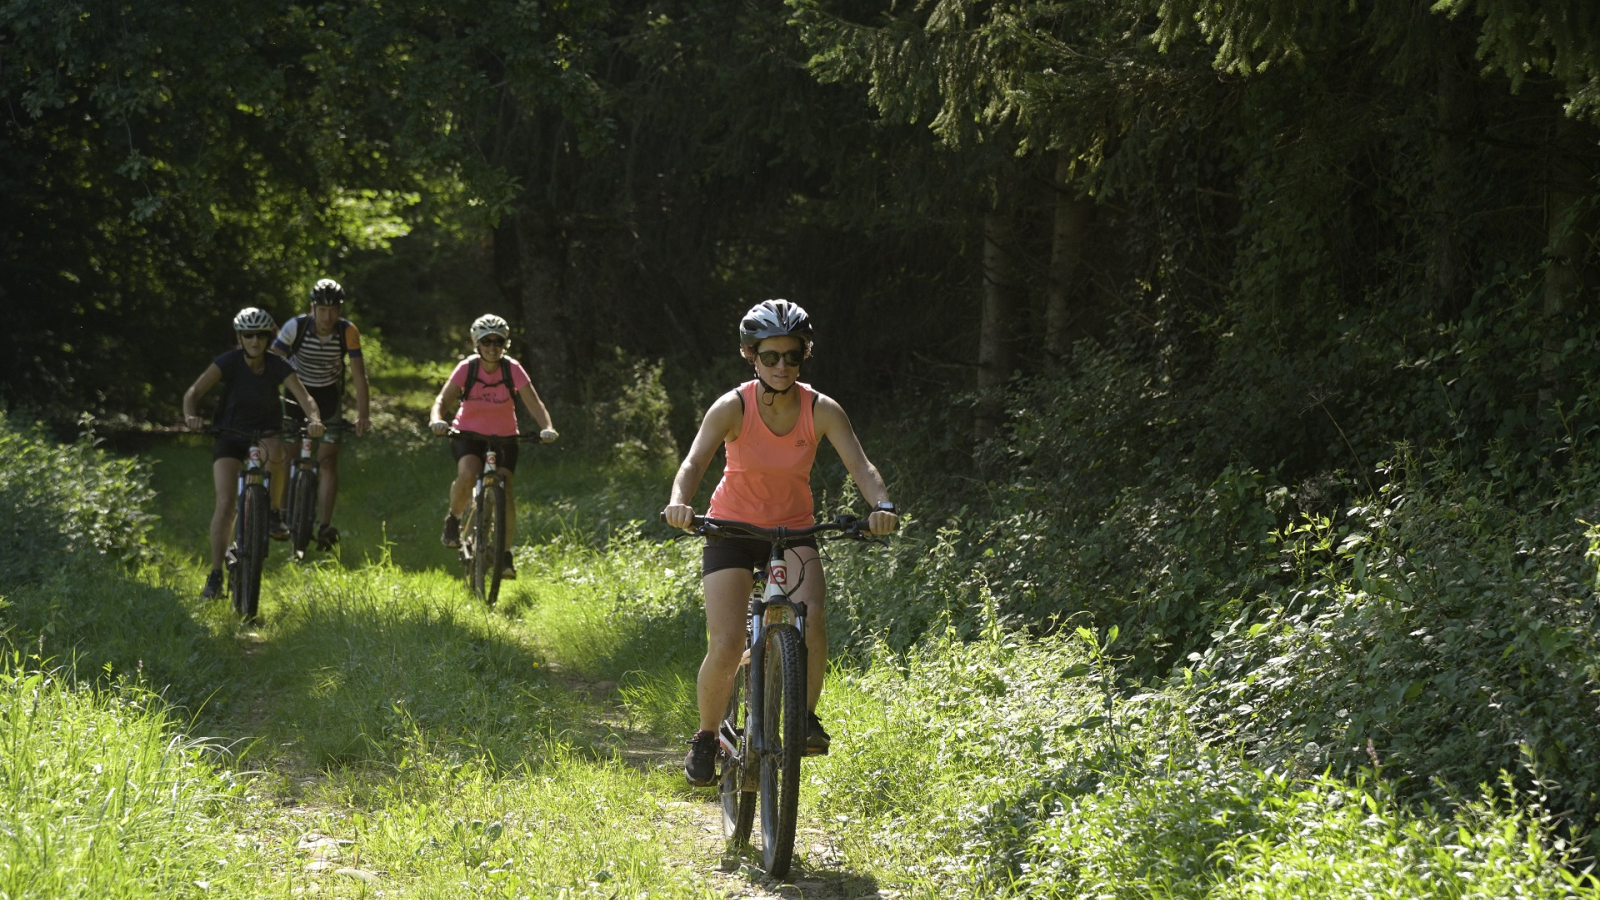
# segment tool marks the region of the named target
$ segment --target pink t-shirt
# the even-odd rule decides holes
[[[511,436],[519,433],[515,408],[515,392],[532,381],[518,362],[510,357],[504,357],[495,371],[491,372],[480,362],[475,382],[470,388],[466,387],[467,370],[471,361],[478,358],[473,356],[461,361],[447,381],[465,390],[452,424],[455,429],[497,436]],[[504,380],[508,370],[511,374],[511,389],[507,387]]]
[[[743,401],[743,417],[739,437],[725,443],[726,469],[710,500],[710,517],[747,522],[762,527],[803,527],[814,524],[814,504],[808,481],[817,450],[813,410],[816,393],[805,384],[796,382],[801,411],[795,426],[786,435],[775,435],[761,418],[757,406],[760,383],[753,379],[738,388]]]

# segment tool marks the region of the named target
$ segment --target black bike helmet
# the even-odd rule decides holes
[[[334,280],[325,278],[317,281],[310,293],[310,300],[313,305],[342,305],[345,298],[342,286]]]
[[[763,339],[786,336],[799,337],[808,347],[811,343],[812,325],[807,313],[796,304],[784,299],[773,299],[764,301],[751,308],[741,320],[739,328],[741,345],[753,347]]]

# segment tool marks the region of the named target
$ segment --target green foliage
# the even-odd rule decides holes
[[[8,523],[0,532],[0,588],[38,579],[54,572],[62,556],[75,556],[80,563],[102,559],[123,562],[147,561],[152,558],[151,534],[153,517],[148,508],[151,497],[148,469],[135,459],[115,459],[94,450],[93,419],[85,419],[86,433],[78,443],[64,446],[48,439],[39,427],[26,425],[0,410],[0,518]]]
[[[963,643],[944,635],[903,655],[876,655],[865,673],[836,678],[825,697],[836,737],[834,754],[806,770],[820,813],[838,823],[846,858],[888,880],[910,880],[918,897],[1088,897],[1446,896],[1593,896],[1596,884],[1570,868],[1581,860],[1556,834],[1559,823],[1542,800],[1503,782],[1448,813],[1406,804],[1383,780],[1358,772],[1349,780],[1263,770],[1201,739],[1173,689],[1119,697],[1104,707],[1101,686],[1117,683],[1107,647],[1079,637],[1036,641],[1001,635]]]
[[[81,687],[59,673],[24,670],[18,655],[8,654],[0,674],[0,729],[4,735],[0,777],[0,894],[65,898],[194,898],[261,888],[261,879],[271,877],[251,844],[236,842],[228,827],[245,787],[241,779],[216,767],[216,747],[178,735],[159,698],[124,681],[108,690]]]

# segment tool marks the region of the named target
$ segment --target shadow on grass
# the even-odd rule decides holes
[[[246,754],[267,761],[291,759],[317,768],[356,765],[402,768],[428,754],[480,758],[496,769],[540,768],[547,746],[561,742],[582,753],[599,753],[595,709],[588,700],[553,683],[543,657],[518,636],[509,622],[470,599],[455,581],[439,573],[413,575],[394,568],[372,567],[351,571],[327,565],[284,573],[272,583],[259,645],[250,658],[252,712],[231,722],[239,734],[261,736]]]

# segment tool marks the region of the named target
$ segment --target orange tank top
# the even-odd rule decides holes
[[[761,384],[754,379],[738,387],[743,403],[743,419],[738,439],[725,442],[726,461],[724,475],[711,496],[709,516],[740,521],[764,527],[803,527],[814,524],[813,498],[808,484],[817,448],[813,411],[816,394],[808,385],[796,382],[795,388],[799,392],[800,412],[795,427],[783,436],[775,435],[761,418],[757,405]]]

